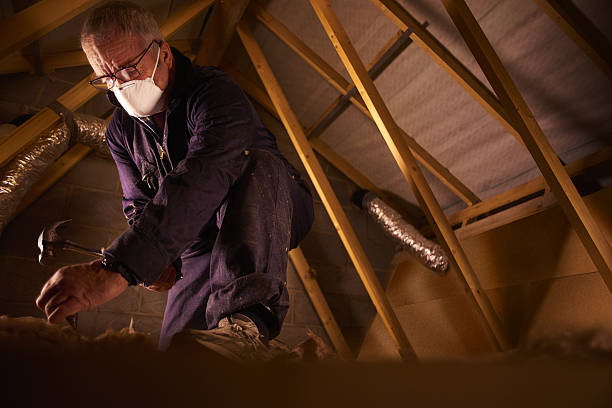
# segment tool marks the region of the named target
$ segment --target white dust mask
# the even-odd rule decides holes
[[[153,78],[158,66],[160,51],[159,45],[155,68],[151,77],[141,80],[133,80],[114,86],[112,90],[117,99],[130,116],[137,117],[147,117],[163,111],[165,107],[162,99],[163,91],[154,82]]]

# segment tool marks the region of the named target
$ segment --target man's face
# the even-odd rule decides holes
[[[97,77],[111,74],[132,64],[136,63],[149,44],[139,36],[127,34],[119,34],[104,42],[98,43],[87,41],[83,43],[83,49]],[[169,75],[173,62],[172,54],[167,43],[162,41],[159,59],[159,63],[153,79],[156,85],[165,91],[169,83]],[[131,79],[143,80],[151,76],[155,67],[158,50],[158,44],[153,44],[138,64],[137,68],[140,75]],[[117,80],[115,84],[122,83]]]

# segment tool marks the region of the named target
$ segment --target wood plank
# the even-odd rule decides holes
[[[581,11],[572,1],[564,0],[534,0],[538,5],[559,27],[592,61],[601,70],[612,80],[612,45],[610,41]]]
[[[25,147],[37,140],[40,134],[55,124],[59,122],[60,116],[48,108],[44,108],[23,124],[4,137],[0,141],[0,167],[4,166],[20,151]]]
[[[248,5],[250,0],[234,0],[232,1],[218,1],[214,7],[201,36],[202,40],[199,51],[197,52],[196,63],[203,66],[210,65],[217,65],[221,60],[235,32],[236,25],[243,15]]]
[[[341,95],[333,102],[330,105],[323,113],[307,130],[307,138],[310,138],[318,136],[329,126],[333,123],[335,119],[327,123],[325,127],[317,128],[321,122],[326,119],[328,114],[332,111],[343,101],[343,97]],[[371,61],[367,68],[368,72],[384,55],[387,52],[392,48],[402,35],[404,32],[400,30],[383,46]],[[345,89],[343,95],[352,90],[354,86],[353,84],[349,84]],[[389,63],[393,61],[401,53],[397,53]],[[318,128],[318,129],[315,134],[313,130]]]
[[[592,216],[536,120],[533,114],[514,83],[468,7],[463,0],[442,0],[445,8],[475,57],[506,110],[513,118],[513,122],[518,126],[520,135],[562,208],[578,235],[609,289],[612,293],[612,248]]]
[[[33,67],[31,62],[27,58],[22,55],[8,55],[1,59],[0,60],[0,74],[6,74],[24,72],[29,72],[33,71]]]
[[[440,243],[451,250],[447,253],[453,260],[467,285],[492,335],[492,338],[500,349],[505,350],[510,346],[504,329],[488,298],[485,294],[476,275],[459,242],[433,194],[414,158],[385,104],[369,76],[363,64],[327,0],[310,0],[312,6],[350,75],[375,119],[376,123],[397,163],[416,196],[422,204],[421,208],[429,218],[435,220],[434,229],[437,226]]]
[[[366,189],[373,192],[380,197],[383,198],[387,195],[381,190],[370,180],[336,152],[326,143],[321,138],[314,138],[308,139],[313,149],[323,157],[358,186],[363,189]]]
[[[280,118],[271,100],[265,90],[261,89],[258,85],[254,83],[243,74],[226,62],[222,62],[219,67],[231,76],[242,89],[252,98],[274,117],[280,121]]]
[[[0,45],[0,59],[20,49],[43,36],[99,2],[101,0],[40,0],[31,6],[3,20],[0,25],[0,38],[2,38]]]
[[[254,14],[267,28],[292,49],[327,80],[334,87],[345,96],[352,86],[336,71],[285,26],[253,2],[249,8],[249,12]],[[416,142],[414,138],[402,130],[402,135],[406,140],[420,162],[425,166],[461,199],[470,205],[481,200],[446,168]],[[364,104],[362,97],[352,97],[351,102],[373,120],[369,110]]]
[[[316,71],[331,85],[337,90],[344,95],[350,90],[351,84],[322,58],[317,54],[285,26],[268,13],[254,0],[249,7],[249,12],[254,16],[275,35],[288,46]],[[362,98],[350,98],[354,105],[368,116],[369,114],[367,109],[363,104]]]
[[[172,13],[160,26],[161,33],[165,39],[171,36],[183,26],[201,13],[208,9],[216,0],[195,0]]]
[[[409,342],[398,321],[365,253],[358,240],[355,233],[313,151],[305,135],[302,127],[299,123],[262,52],[244,18],[237,27],[238,34],[262,80],[275,107],[303,163],[310,178],[330,217],[374,304],[393,340],[401,356],[405,359],[413,359],[415,356]]]
[[[80,144],[76,144],[66,152],[47,169],[36,184],[32,188],[24,197],[12,218],[14,218],[36,200],[53,185],[58,181],[71,169],[75,166],[92,151],[91,147]]]
[[[382,191],[372,182],[367,177],[361,173],[323,141],[317,137],[309,139],[310,146],[354,183],[361,188],[372,191],[382,198],[386,198],[386,194]],[[276,118],[280,121],[280,118],[271,100],[266,92],[247,78],[241,73],[227,63],[224,62],[219,66],[232,77],[243,90]]]
[[[494,94],[474,75],[443,45],[425,28],[421,27],[418,21],[411,15],[395,0],[369,0],[375,5],[395,23],[400,29],[405,30],[410,28],[414,31],[410,38],[420,47],[454,79],[488,112],[509,132],[523,145],[523,142],[502,105]]]
[[[43,72],[47,73],[52,72],[58,69],[82,66],[86,66],[89,64],[84,51],[80,50],[69,51],[51,54],[42,55]],[[22,55],[10,55],[0,60],[0,74],[6,74],[24,72],[31,72],[33,69],[32,64],[27,58]],[[194,42],[200,43],[200,40],[171,40],[167,42],[172,46],[178,49],[185,54],[190,53],[193,47]]]
[[[472,223],[456,230],[456,235],[461,239],[471,237],[533,215],[557,205],[557,201],[553,193],[548,192],[543,195],[515,206],[509,209],[486,218]]]
[[[539,177],[535,179],[515,187],[474,205],[450,215],[448,218],[451,225],[479,216],[542,190],[546,190],[547,186],[544,177]],[[569,176],[573,177],[581,173],[590,168],[607,162],[612,161],[612,145],[598,152],[575,161],[565,166]]]
[[[346,361],[354,360],[353,355],[332,313],[321,289],[316,279],[316,275],[308,263],[300,247],[299,246],[289,252],[289,256],[319,317],[320,320],[340,358]]]
[[[0,167],[4,166],[11,159],[26,146],[36,140],[44,130],[58,123],[60,119],[59,115],[48,108],[43,108],[29,120],[4,137],[0,143]],[[166,37],[170,36],[182,26],[192,19],[200,12],[210,7],[214,0],[197,0],[180,9],[171,15],[160,27],[162,34]],[[58,101],[72,111],[77,109],[99,92],[87,83],[93,75],[93,73],[86,77],[66,92],[56,99]]]

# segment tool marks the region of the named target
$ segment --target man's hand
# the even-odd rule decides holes
[[[36,302],[37,306],[44,311],[49,321],[53,323],[61,322],[67,317],[80,311],[89,309],[113,299],[127,288],[128,283],[120,274],[106,270],[102,266],[99,259],[88,263],[66,266],[59,269],[44,285]]]
[[[143,284],[140,285],[151,291],[161,292],[168,291],[174,284],[176,280],[176,270],[173,265],[169,265],[162,273],[160,277],[153,284],[146,286]]]

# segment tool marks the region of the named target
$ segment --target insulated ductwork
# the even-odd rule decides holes
[[[404,220],[398,212],[397,212],[375,194],[366,190],[356,195],[356,203],[363,209],[367,211],[384,230],[387,234],[416,257],[422,264],[440,275],[444,275],[447,271],[449,266],[449,261],[443,249],[437,244],[427,239],[413,226]]]
[[[40,178],[44,171],[64,153],[71,144],[80,143],[88,145],[98,153],[106,157],[110,156],[105,141],[106,122],[98,118],[75,114],[72,119],[71,127],[64,124],[44,132],[36,142],[21,152],[10,162],[4,168],[0,169],[0,233],[12,218],[23,198],[27,193]]]

